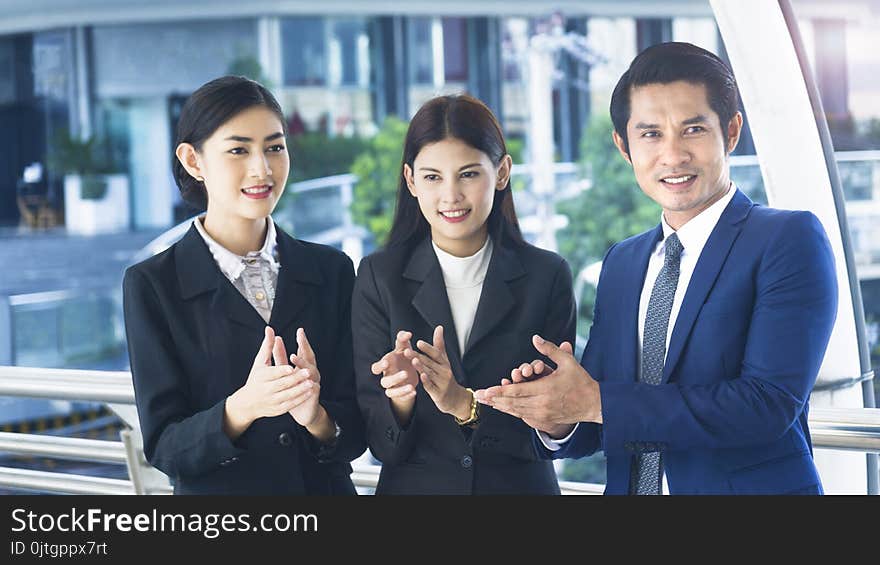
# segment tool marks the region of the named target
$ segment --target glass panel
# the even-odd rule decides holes
[[[877,71],[880,66],[880,57],[876,48],[880,41],[880,13],[867,2],[855,2],[850,11],[832,4],[823,5],[805,0],[793,0],[792,5],[798,20],[806,52],[820,95],[831,135],[844,196],[853,252],[860,284],[872,367],[880,367],[880,84]],[[880,377],[874,376],[875,397],[880,399]]]
[[[333,40],[338,43],[338,64],[340,68],[340,79],[339,84],[347,86],[363,86],[368,78],[369,68],[362,68],[363,57],[361,52],[369,47],[366,31],[366,23],[362,20],[338,20],[333,23]]]
[[[321,17],[296,17],[282,19],[282,34],[284,81],[284,85],[323,85],[326,81],[326,37],[324,24],[325,19]]]
[[[464,82],[468,80],[468,53],[467,30],[467,22],[465,18],[442,18],[443,36],[443,45],[445,76],[446,82]]]
[[[413,84],[433,84],[433,74],[432,23],[431,18],[419,17],[408,18],[408,32],[409,42],[408,57],[410,64],[410,79]]]

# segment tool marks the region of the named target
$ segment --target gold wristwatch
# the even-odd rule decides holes
[[[471,398],[470,414],[467,418],[463,420],[454,415],[453,416],[456,423],[461,426],[473,424],[479,419],[479,406],[480,406],[475,397],[474,392],[471,388],[466,388],[466,391],[470,394]]]

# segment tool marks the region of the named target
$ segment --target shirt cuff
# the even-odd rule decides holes
[[[552,438],[544,432],[537,430],[535,430],[542,444],[550,451],[557,451],[563,447],[571,438],[577,429],[579,424],[576,424],[572,431],[563,438],[557,439]]]

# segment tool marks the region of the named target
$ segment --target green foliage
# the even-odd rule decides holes
[[[559,480],[600,484],[606,484],[606,461],[604,456],[601,452],[590,456],[578,459],[567,459],[559,475]]]
[[[558,233],[559,251],[569,262],[575,274],[591,263],[602,259],[608,248],[614,243],[651,228],[659,222],[660,207],[642,193],[635,180],[631,167],[619,154],[612,140],[611,133],[613,129],[610,117],[593,118],[586,129],[582,143],[584,177],[591,179],[591,187],[576,197],[559,203],[556,209],[569,218],[569,225]]]
[[[47,168],[59,177],[68,174],[75,174],[81,176],[81,196],[85,199],[100,199],[106,194],[107,182],[100,176],[117,172],[119,168],[114,164],[107,146],[103,141],[94,136],[84,140],[71,135],[68,130],[61,130],[52,139],[47,155]]]
[[[288,137],[288,146],[291,168],[288,178],[288,183],[294,183],[312,179],[348,173],[356,158],[368,147],[368,141],[359,137],[330,137],[321,132],[308,132],[302,134]],[[280,212],[296,204],[298,198],[306,198],[305,194],[298,194],[288,188],[278,206]],[[279,214],[279,218],[286,217]]]
[[[117,171],[111,160],[106,145],[95,136],[83,140],[71,135],[68,130],[61,130],[54,137],[50,145],[47,157],[47,167],[54,173],[60,176],[66,174],[91,175],[108,174]]]
[[[305,180],[346,173],[350,170],[357,156],[364,152],[368,146],[368,141],[359,137],[330,137],[320,132],[311,132],[289,137],[288,147],[291,163],[289,182],[297,182]]]
[[[407,129],[407,123],[395,117],[388,117],[377,134],[367,142],[365,150],[354,161],[350,171],[358,177],[351,209],[354,222],[364,226],[374,235],[378,244],[384,244],[391,228],[396,200],[404,141]]]
[[[258,60],[253,55],[242,55],[231,61],[227,70],[227,75],[239,76],[243,76],[259,83],[269,89],[272,89],[271,81],[264,75],[263,70]]]
[[[508,152],[511,156],[514,164],[523,162],[524,140],[517,137],[509,137],[505,141]]]

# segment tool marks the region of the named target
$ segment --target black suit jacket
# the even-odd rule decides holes
[[[535,332],[557,343],[575,340],[576,312],[570,267],[559,255],[530,246],[495,243],[466,351],[461,355],[441,270],[429,238],[408,249],[386,248],[364,259],[359,267],[352,304],[355,367],[358,399],[366,423],[368,444],[373,454],[383,463],[376,494],[481,494],[504,493],[559,494],[554,466],[539,457],[531,437],[536,433],[522,421],[483,405],[480,422],[473,430],[458,426],[451,415],[441,413],[421,385],[418,389],[414,413],[406,429],[399,425],[376,375],[372,374],[369,366],[393,348],[396,333],[401,330],[413,331],[413,345],[420,339],[431,342],[434,327],[444,326],[447,352],[454,375],[460,384],[475,389],[496,385],[516,367],[540,356],[530,342]]]
[[[303,327],[313,347],[321,375],[320,402],[343,431],[333,447],[322,446],[288,414],[256,420],[234,443],[223,433],[222,424],[226,398],[245,383],[264,335],[265,321],[220,271],[206,244],[193,226],[181,240],[162,253],[127,269],[124,279],[124,316],[137,405],[147,461],[170,476],[177,494],[354,494],[349,462],[365,451],[363,428],[354,393],[350,324],[350,299],[354,276],[352,261],[334,248],[297,240],[277,229],[277,243],[281,267],[269,325],[282,337],[290,353],[296,351],[295,329]]]

